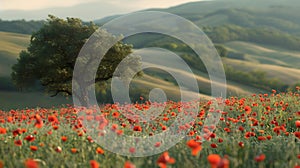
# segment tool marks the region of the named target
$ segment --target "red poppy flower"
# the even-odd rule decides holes
[[[213,168],[213,167],[216,168],[220,161],[221,161],[221,157],[217,154],[210,154],[207,158],[207,159],[211,166]]]
[[[96,120],[99,121],[99,126],[97,127],[101,130],[103,130],[109,123],[107,119],[106,119],[104,115],[100,115],[102,116],[98,116],[97,115]]]
[[[14,137],[15,136],[20,135],[22,133],[20,128],[18,128],[12,131]]]
[[[78,152],[77,151],[77,149],[75,148],[71,148],[71,152],[74,153]]]
[[[48,121],[52,123],[58,123],[58,120],[56,116],[52,115],[48,116]]]
[[[116,131],[117,135],[122,135],[123,134],[123,130],[118,130]]]
[[[187,142],[187,146],[191,148],[192,150],[192,155],[195,156],[202,150],[201,143],[199,142],[197,142],[193,139],[192,139]]]
[[[223,157],[219,163],[218,162],[217,168],[229,168],[229,163],[230,163],[226,156],[224,156],[224,159]]]
[[[90,167],[93,168],[99,168],[100,167],[98,162],[94,160],[90,160]]]
[[[39,167],[37,162],[36,161],[32,159],[29,159],[25,161],[25,167],[28,168],[38,168]]]
[[[130,147],[129,150],[130,153],[135,153],[135,148],[134,147]]]
[[[67,141],[67,137],[66,136],[62,136],[61,139],[64,143],[65,142]]]
[[[224,128],[224,131],[228,133],[232,132],[231,131],[230,128],[226,128],[228,127]]]
[[[244,147],[244,143],[243,142],[239,142],[239,145],[242,149]]]
[[[210,137],[213,138],[217,137],[216,136],[216,134],[215,133],[211,133]]]
[[[244,131],[244,127],[243,126],[239,126],[239,129],[240,131]]]
[[[141,132],[142,130],[141,126],[134,126],[133,130],[136,131],[137,131]]]
[[[16,146],[22,146],[22,141],[20,140],[15,140],[14,143]]]
[[[35,117],[36,121],[35,126],[37,128],[41,128],[43,126],[43,122],[41,117],[39,117],[41,116],[37,114]]]
[[[23,128],[21,128],[20,131],[22,133],[26,133],[27,131],[27,129]]]
[[[29,135],[24,138],[24,139],[28,141],[28,142],[32,142],[36,139],[35,138],[33,135]]]
[[[11,123],[13,121],[13,117],[9,116],[7,118],[7,122]]]
[[[211,145],[212,148],[217,148],[217,144],[213,143]]]
[[[58,147],[55,148],[55,151],[59,153],[63,152],[62,151],[62,148],[58,146]]]
[[[300,120],[297,120],[296,122],[295,120],[295,124],[297,128],[300,128]]]
[[[1,128],[0,126],[0,134],[6,134],[7,130],[5,128]]]
[[[124,168],[136,168],[136,166],[130,162],[128,161],[126,161],[124,165]]]
[[[156,142],[154,146],[156,147],[160,147],[161,143],[162,142]]]
[[[36,146],[30,146],[31,151],[37,151],[38,149],[38,147]]]
[[[158,158],[157,163],[160,168],[166,168],[167,166],[167,164],[173,164],[175,163],[175,159],[170,157],[168,153],[169,152],[165,152]]]
[[[96,153],[99,154],[104,154],[104,150],[102,148],[98,147],[96,149]]]
[[[263,136],[258,136],[258,140],[261,141],[265,141],[267,138]]]
[[[53,125],[52,128],[53,126],[53,130],[58,130],[59,126],[57,125]]]
[[[87,139],[89,142],[93,143],[94,141],[91,136],[88,136]]]
[[[261,162],[265,160],[266,156],[263,154],[257,156],[253,159],[257,162]]]
[[[0,168],[4,168],[4,164],[3,161],[0,160]]]
[[[118,112],[115,112],[111,115],[115,118],[118,118],[119,117],[119,113]]]
[[[111,129],[113,131],[117,131],[115,130],[119,127],[118,126],[117,124],[112,124]]]
[[[250,114],[252,110],[250,106],[245,106],[244,109],[246,113],[246,114]]]

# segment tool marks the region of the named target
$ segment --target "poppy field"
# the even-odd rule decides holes
[[[221,101],[226,105],[222,111],[215,110],[210,107],[211,101],[200,101],[193,104],[198,106],[199,110],[193,122],[179,126],[184,130],[188,130],[185,138],[167,151],[149,157],[134,157],[124,156],[111,152],[98,144],[88,133],[83,123],[83,117],[78,117],[78,113],[85,113],[85,119],[95,121],[95,129],[100,130],[97,135],[101,138],[105,133],[101,129],[108,128],[117,135],[151,136],[166,131],[176,117],[189,112],[182,110],[182,106],[193,106],[180,102],[166,101],[164,111],[147,123],[125,117],[120,109],[124,108],[117,104],[105,104],[98,113],[95,109],[77,108],[67,105],[57,108],[45,109],[41,108],[0,111],[0,167],[24,167],[28,168],[45,167],[89,167],[93,168],[102,167],[146,168],[159,167],[163,168],[168,167],[207,167],[216,168],[239,167],[286,167],[295,168],[300,167],[300,99],[299,86],[295,92],[278,93],[274,90],[269,94],[255,94],[245,97],[230,97]],[[148,101],[142,101],[138,103],[127,105],[128,111],[135,108],[146,113],[152,103]],[[211,113],[219,113],[221,116],[216,126],[205,125],[205,119]],[[152,148],[159,148],[164,141],[153,143]],[[136,151],[134,145],[127,150],[131,153]],[[113,146],[115,142],[108,142]]]

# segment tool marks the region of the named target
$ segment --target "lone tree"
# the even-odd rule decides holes
[[[12,75],[12,79],[16,86],[21,90],[33,87],[37,81],[46,89],[44,90],[53,96],[55,96],[61,93],[64,95],[72,95],[72,83],[74,66],[79,53],[82,47],[87,41],[88,39],[98,28],[94,23],[84,24],[79,18],[68,18],[65,20],[49,15],[46,24],[38,31],[32,34],[29,46],[26,51],[22,51],[19,56],[18,61],[12,68],[13,70]],[[112,77],[119,63],[128,55],[132,53],[132,45],[123,44],[120,40],[113,47],[111,47],[103,58],[98,68],[95,80],[89,84],[91,85],[95,83],[93,82],[100,83],[112,78]],[[131,68],[136,68],[140,66],[139,59],[133,58],[135,59],[130,59],[131,63]],[[81,99],[82,105],[86,105],[87,100]],[[78,95],[82,97],[86,96],[86,90],[83,95]],[[93,60],[89,60],[86,62],[93,62]],[[104,33],[106,31],[98,31]]]

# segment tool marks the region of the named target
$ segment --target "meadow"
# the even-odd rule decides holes
[[[122,106],[117,104],[107,104],[101,108],[101,113],[93,108],[75,108],[70,105],[50,109],[38,108],[18,110],[1,111],[0,124],[0,167],[25,167],[29,168],[40,167],[123,167],[127,168],[140,167],[208,167],[216,168],[237,167],[300,167],[300,127],[299,86],[296,92],[278,93],[274,90],[271,94],[260,94],[244,97],[233,97],[223,100],[225,107],[223,111],[210,108],[211,100],[197,102],[199,112],[193,123],[188,123],[186,137],[182,141],[163,153],[147,157],[131,157],[114,154],[96,143],[86,131],[82,117],[76,117],[80,113],[85,113],[89,120],[95,121],[95,129],[110,129],[118,135],[151,136],[166,131],[168,127],[180,114],[189,112],[181,110],[185,103],[168,101],[165,110],[156,118],[149,123],[145,123],[126,118],[121,112]],[[220,121],[211,132],[208,125],[204,125],[205,118],[211,113],[221,113]],[[145,101],[140,103],[130,104],[128,108],[141,110],[146,113],[152,102]],[[152,149],[159,148],[164,141],[153,144]],[[129,151],[135,153],[134,145]],[[114,145],[113,141],[107,143]]]
[[[31,33],[38,31],[47,21],[0,21],[0,168],[20,167],[31,168],[55,167],[128,168],[142,168],[165,167],[182,168],[188,167],[235,168],[271,167],[288,168],[300,168],[300,87],[292,88],[299,84],[300,63],[296,60],[300,58],[299,44],[300,40],[299,1],[292,0],[288,3],[279,0],[270,2],[266,1],[258,3],[254,1],[237,2],[233,1],[213,1],[193,2],[164,9],[150,9],[156,11],[171,12],[192,21],[203,30],[215,45],[226,51],[224,55],[220,54],[226,74],[227,82],[227,98],[221,101],[226,107],[222,110],[217,110],[209,106],[214,102],[210,99],[211,81],[204,67],[188,46],[177,40],[160,35],[148,34],[142,34],[124,40],[127,44],[133,44],[134,50],[146,47],[161,47],[177,53],[190,66],[193,73],[177,69],[177,64],[167,68],[168,72],[176,72],[192,80],[196,79],[199,86],[199,92],[183,92],[192,95],[196,94],[204,98],[195,102],[179,102],[181,94],[178,84],[170,74],[159,70],[160,66],[152,70],[145,70],[143,76],[133,79],[130,88],[130,97],[137,99],[136,103],[124,105],[114,104],[101,104],[100,111],[94,108],[73,107],[71,96],[67,99],[61,95],[54,97],[43,93],[44,89],[41,85],[25,90],[16,87],[11,78],[12,66],[17,63],[20,56],[20,52],[30,46]],[[156,154],[145,157],[134,157],[124,156],[108,150],[107,145],[111,147],[121,145],[115,140],[106,141],[104,145],[99,145],[98,141],[104,138],[108,131],[117,136],[129,135],[146,139],[158,134],[163,134],[170,129],[173,123],[179,120],[185,121],[184,116],[189,116],[189,108],[193,109],[199,107],[193,122],[179,123],[178,129],[180,133],[184,132],[185,136],[181,141],[169,149]],[[130,114],[135,117],[157,112],[149,110],[150,106],[154,104],[159,106],[163,104],[147,101],[149,91],[154,88],[162,88],[170,100],[164,103],[164,111],[149,122],[129,118],[124,115],[124,108],[127,112],[140,110],[141,114]],[[164,139],[145,146],[145,149],[157,151],[171,139]],[[109,93],[111,87],[107,85],[107,90],[96,90],[102,103],[111,101]],[[119,152],[135,155],[138,145],[132,142],[132,146],[121,148]],[[206,117],[215,115],[221,115],[215,127],[206,123]],[[99,26],[118,16],[111,16],[94,21]],[[89,133],[85,121],[94,123],[93,127],[98,136]],[[161,55],[161,62],[168,62],[168,58]],[[80,117],[83,113],[87,118]]]

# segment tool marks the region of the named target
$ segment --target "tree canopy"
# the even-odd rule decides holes
[[[17,63],[11,68],[13,69],[12,76],[13,81],[19,89],[24,89],[32,87],[38,82],[45,88],[45,90],[55,96],[61,93],[68,95],[72,95],[72,82],[74,66],[79,53],[82,47],[87,41],[89,38],[98,28],[94,23],[84,24],[79,18],[67,18],[66,20],[50,15],[45,25],[38,31],[32,34],[29,46],[26,51],[22,51],[19,56]],[[132,53],[132,46],[125,44],[119,41],[112,47],[111,47],[103,58],[97,72],[95,82],[102,82],[111,78],[121,60],[122,60],[128,55]],[[137,68],[139,65],[139,59],[131,59],[133,66],[130,67]],[[105,31],[100,31],[98,32],[105,33]]]

